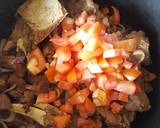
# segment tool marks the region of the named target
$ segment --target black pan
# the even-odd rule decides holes
[[[159,74],[160,70],[160,49],[159,51],[160,45],[160,0],[109,0],[97,0],[100,4],[102,6],[107,3],[115,5],[120,8],[122,16],[122,22],[132,27],[136,30],[141,30],[145,31],[150,40],[151,46],[150,48],[153,64],[149,67],[151,71],[153,71],[158,76],[156,80],[152,82],[154,90],[150,95],[149,95],[152,107],[150,111],[143,113],[138,113],[136,119],[132,125],[133,128],[160,128],[160,76]],[[16,10],[16,8],[25,0],[0,0],[0,39],[6,37],[4,38],[8,37],[11,31],[11,26],[13,25],[15,18],[14,18]]]

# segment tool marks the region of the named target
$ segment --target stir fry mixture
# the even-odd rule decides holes
[[[27,0],[24,4],[19,7],[17,11],[17,18],[11,34],[8,39],[3,39],[0,44],[0,127],[6,128],[13,125],[17,128],[44,128],[99,128],[108,126],[110,128],[129,128],[131,123],[134,119],[137,112],[142,112],[150,109],[150,103],[147,95],[152,89],[149,82],[155,79],[155,75],[143,67],[150,64],[149,41],[143,31],[135,31],[121,24],[121,18],[119,8],[112,6],[107,6],[100,7],[91,0],[69,0],[60,2],[57,0]],[[32,118],[32,123],[28,120]]]

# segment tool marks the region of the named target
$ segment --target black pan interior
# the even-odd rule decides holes
[[[111,5],[115,5],[121,10],[122,18],[122,22],[132,27],[133,29],[138,30],[144,30],[149,38],[151,43],[151,47],[150,48],[153,64],[149,67],[147,67],[157,75],[157,79],[156,80],[152,82],[153,88],[154,86],[154,91],[149,95],[151,102],[152,107],[150,111],[143,113],[138,113],[136,120],[133,123],[132,128],[160,128],[160,85],[159,87],[160,79],[160,74],[159,76],[160,69],[159,64],[160,66],[160,49],[159,51],[160,45],[160,4],[160,0],[97,0],[101,6],[105,5],[107,3]],[[15,15],[16,9],[24,0],[0,0],[0,39],[8,37],[11,31],[11,27],[13,24],[15,19]]]

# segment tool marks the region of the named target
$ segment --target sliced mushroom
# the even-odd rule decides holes
[[[145,53],[142,51],[144,50],[138,49],[134,51],[133,54],[132,54],[136,62],[139,63],[143,62],[145,58]]]
[[[16,113],[24,115],[31,118],[36,121],[40,124],[44,126],[48,124],[45,123],[47,123],[46,118],[45,119],[46,115],[46,112],[40,109],[34,107],[30,107],[30,111],[27,113],[25,113],[25,110],[23,104],[12,104],[12,109],[11,110]]]

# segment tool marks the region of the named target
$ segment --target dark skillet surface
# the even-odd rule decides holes
[[[154,89],[154,91],[149,95],[151,102],[152,107],[150,111],[143,113],[138,113],[137,117],[132,126],[132,128],[160,128],[160,76],[159,74],[160,70],[160,49],[159,51],[160,45],[160,0],[111,0],[111,2],[108,2],[119,7],[121,11],[123,24],[124,23],[132,27],[136,30],[144,30],[149,38],[151,43],[151,47],[150,48],[153,64],[149,68],[151,71],[155,72],[158,77],[156,80],[152,82]],[[24,1],[25,0],[0,0],[0,39],[3,37],[8,37],[10,33],[11,27],[13,25],[15,18],[14,18],[16,10],[16,7]],[[104,1],[109,1],[107,0],[96,0],[103,5],[104,5]]]

